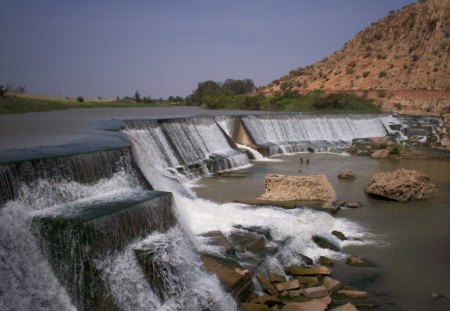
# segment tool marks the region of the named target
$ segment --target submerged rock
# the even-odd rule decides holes
[[[217,246],[223,249],[224,253],[229,255],[233,255],[235,254],[235,250],[228,240],[227,239],[222,233],[221,231],[211,231],[201,234],[201,236],[208,239],[208,243],[211,245]]]
[[[325,238],[320,236],[314,235],[312,238],[313,240],[319,247],[328,249],[338,252],[336,251],[340,251],[340,247],[336,245],[332,242]]]
[[[292,201],[296,200],[307,201],[323,201],[325,206],[330,207],[332,202],[336,200],[336,193],[332,186],[325,175],[305,176],[267,175],[265,179],[265,192],[260,199],[279,201]]]
[[[376,174],[371,178],[365,192],[372,194],[394,200],[398,201],[421,200],[430,199],[437,190],[437,186],[433,184],[425,174],[412,170],[399,169],[389,172],[381,172]]]
[[[360,207],[360,203],[358,202],[347,202],[346,205],[346,207],[351,208],[358,208]]]
[[[338,174],[338,178],[341,179],[346,179],[351,180],[356,179],[356,175],[350,170],[348,169],[344,169]]]
[[[344,233],[341,233],[343,232],[336,230],[334,230],[330,233],[333,235],[338,238],[338,239],[342,241],[347,240],[347,238]]]
[[[366,260],[356,256],[351,256],[347,258],[346,263],[347,265],[358,266],[372,267],[375,266],[374,264]]]
[[[345,296],[353,298],[363,298],[367,297],[367,293],[366,291],[352,290],[338,290],[337,293],[338,295]]]
[[[332,259],[325,256],[320,256],[319,259],[319,263],[320,265],[329,266],[333,266],[335,264],[335,260]]]

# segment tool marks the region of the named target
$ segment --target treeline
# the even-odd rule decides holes
[[[313,111],[336,112],[342,111],[369,112],[378,112],[379,110],[372,100],[349,93],[343,92],[327,94],[321,91],[313,91],[306,94],[300,94],[291,92],[277,93],[271,96],[265,96],[258,92],[253,81],[249,79],[239,80],[228,79],[223,82],[207,81],[199,83],[196,90],[189,96],[185,100],[185,104],[190,105],[200,106],[211,109],[235,109],[296,112],[307,111]]]

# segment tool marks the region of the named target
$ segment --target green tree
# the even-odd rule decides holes
[[[7,90],[5,86],[1,85],[0,86],[0,97],[2,97],[6,96],[7,92]]]
[[[197,88],[191,95],[186,98],[186,104],[189,105],[200,105],[204,104],[202,99],[206,96],[210,96],[211,95],[220,93],[221,88],[220,83],[210,80],[198,83]]]
[[[243,95],[254,91],[255,90],[255,86],[254,82],[250,79],[236,80],[232,79],[228,79],[222,84],[221,88],[223,92],[232,94],[237,95]]]
[[[141,102],[141,98],[139,93],[137,89],[134,95],[134,99],[137,103]]]

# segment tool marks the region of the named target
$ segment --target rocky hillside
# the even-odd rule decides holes
[[[340,50],[312,65],[294,70],[260,90],[267,95],[276,92],[306,92],[319,89],[330,92],[339,91],[349,91],[377,99],[384,110],[397,111],[416,114],[423,113],[441,114],[450,112],[450,71],[449,67],[450,51],[450,0],[424,0],[404,7],[398,11],[390,11],[389,15],[360,32]]]

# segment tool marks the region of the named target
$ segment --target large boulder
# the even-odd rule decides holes
[[[325,202],[325,206],[331,206],[331,203],[336,200],[336,192],[325,175],[305,176],[266,175],[265,180],[265,192],[261,197],[261,199],[276,201],[320,201]]]
[[[430,199],[437,190],[437,186],[433,184],[425,174],[412,170],[400,169],[394,170],[396,171],[378,173],[371,177],[365,192],[398,201],[419,200]]]

